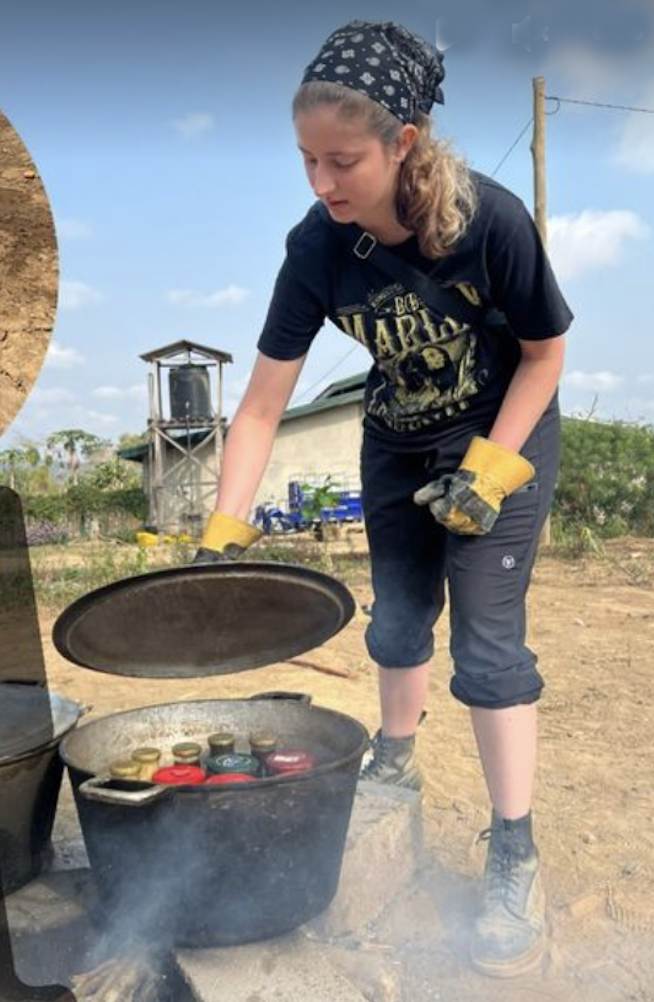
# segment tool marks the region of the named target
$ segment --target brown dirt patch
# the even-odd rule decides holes
[[[547,686],[541,705],[541,759],[535,811],[552,927],[552,950],[543,971],[508,984],[489,982],[470,971],[465,960],[465,942],[484,854],[475,837],[488,821],[487,799],[465,709],[448,696],[447,630],[442,630],[428,705],[429,715],[419,734],[419,754],[427,775],[424,815],[430,860],[417,883],[374,930],[362,930],[362,935],[390,944],[389,964],[400,965],[401,998],[458,1002],[555,1000],[559,1002],[641,1002],[654,999],[654,756],[652,701],[654,622],[654,540],[634,540],[609,546],[602,560],[568,562],[544,555],[538,563],[530,596],[532,646],[538,651]],[[42,622],[50,684],[54,688],[93,707],[92,717],[148,704],[198,698],[239,697],[274,687],[310,691],[316,703],[357,716],[372,731],[378,724],[376,681],[363,644],[366,617],[360,612],[342,634],[306,658],[352,672],[345,680],[288,664],[214,679],[153,682],[109,677],[71,666],[58,656],[49,640],[53,616],[44,612]],[[359,602],[370,598],[365,561],[352,589]],[[72,810],[65,798],[61,811]]]
[[[0,435],[5,431],[22,406],[42,366],[51,335],[56,309],[58,281],[58,258],[54,226],[47,196],[34,164],[21,139],[5,116],[0,111]]]

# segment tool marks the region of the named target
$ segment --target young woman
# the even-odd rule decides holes
[[[365,642],[378,667],[381,721],[363,777],[418,788],[420,775],[414,751],[415,733],[427,695],[434,626],[443,608],[447,579],[451,612],[452,694],[469,708],[492,807],[482,909],[472,937],[472,959],[479,971],[507,977],[534,967],[542,955],[545,935],[544,901],[530,814],[537,744],[536,706],[543,684],[534,655],[525,644],[525,598],[541,529],[552,500],[559,453],[559,417],[556,394],[571,313],[557,286],[536,229],[522,202],[502,186],[465,166],[442,141],[431,138],[429,110],[441,100],[442,57],[431,45],[396,23],[354,21],[332,33],[307,69],[292,105],[298,144],[317,203],[288,234],[286,258],[279,272],[250,383],[229,431],[217,503],[197,560],[234,558],[260,535],[247,521],[276,433],[313,338],[327,317],[370,350],[373,360],[366,387],[361,473],[366,530],[369,540],[374,602]],[[354,252],[342,239],[353,223],[367,234]],[[398,274],[374,260],[377,247],[393,255]],[[418,269],[444,304],[410,279]]]

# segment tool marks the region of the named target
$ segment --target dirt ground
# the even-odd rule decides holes
[[[42,366],[54,323],[57,299],[58,277],[58,257],[54,227],[47,196],[34,164],[20,137],[4,115],[0,111],[0,435],[5,431],[22,406]]]
[[[475,840],[488,821],[488,805],[466,712],[448,693],[447,627],[441,631],[426,719],[419,732],[419,755],[427,777],[423,811],[428,854],[418,880],[375,927],[360,934],[382,957],[375,1002],[434,1000],[448,1002],[515,999],[521,1002],[645,1002],[654,1000],[654,747],[651,694],[654,672],[654,540],[632,540],[609,545],[602,559],[564,561],[545,554],[537,564],[530,596],[530,641],[548,683],[541,704],[541,758],[535,805],[536,830],[542,858],[552,932],[551,948],[543,970],[506,984],[488,981],[469,970],[465,958],[466,931],[474,911],[484,849]],[[378,725],[376,679],[362,640],[367,619],[361,611],[339,636],[304,658],[349,673],[346,679],[289,664],[206,680],[151,681],[113,678],[64,663],[49,640],[54,615],[43,611],[42,625],[50,687],[93,707],[89,718],[141,705],[195,698],[239,697],[275,687],[312,692],[315,703],[357,716],[372,732]],[[350,585],[359,603],[371,598],[364,565],[358,580]]]

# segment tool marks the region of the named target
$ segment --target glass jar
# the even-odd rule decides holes
[[[226,731],[220,731],[211,735],[206,739],[209,747],[210,756],[214,757],[225,754],[233,753],[235,749],[235,736],[232,732]]]
[[[220,774],[210,775],[207,779],[205,785],[223,785],[233,783],[249,783],[256,782],[256,777],[242,773],[224,773]]]
[[[172,749],[173,760],[176,764],[193,765],[199,765],[202,752],[202,748],[200,744],[193,742],[181,742],[174,745]]]
[[[267,775],[265,760],[265,756],[275,751],[277,747],[277,736],[274,732],[265,730],[259,730],[250,733],[249,737],[249,741],[251,753],[259,762],[259,773],[262,777]]]
[[[215,775],[230,773],[239,773],[255,777],[259,775],[259,762],[254,756],[243,754],[232,753],[224,755],[210,757],[207,763],[207,770],[210,774]]]
[[[296,775],[310,771],[318,765],[318,759],[315,754],[301,749],[291,749],[283,751],[276,751],[268,754],[265,759],[265,765],[268,775]]]
[[[131,780],[140,780],[140,765],[132,760],[120,760],[111,764],[109,768],[109,773],[112,779]]]
[[[199,785],[204,783],[206,778],[205,772],[200,768],[193,765],[177,764],[172,766],[163,768],[158,770],[154,773],[152,781],[157,784],[170,785]]]
[[[140,773],[139,777],[142,781],[151,782],[154,774],[159,768],[161,757],[161,752],[158,748],[150,747],[142,747],[135,750],[132,754],[132,760],[139,765]]]

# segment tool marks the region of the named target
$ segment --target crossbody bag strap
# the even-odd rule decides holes
[[[355,223],[347,224],[336,224],[329,218],[325,209],[325,215],[334,230],[357,258],[370,261],[389,276],[411,288],[421,297],[426,304],[440,314],[453,316],[457,321],[475,326],[481,323],[489,326],[506,324],[506,318],[498,309],[481,306],[474,306],[460,293],[441,284],[407,262],[379,243],[376,238]]]

